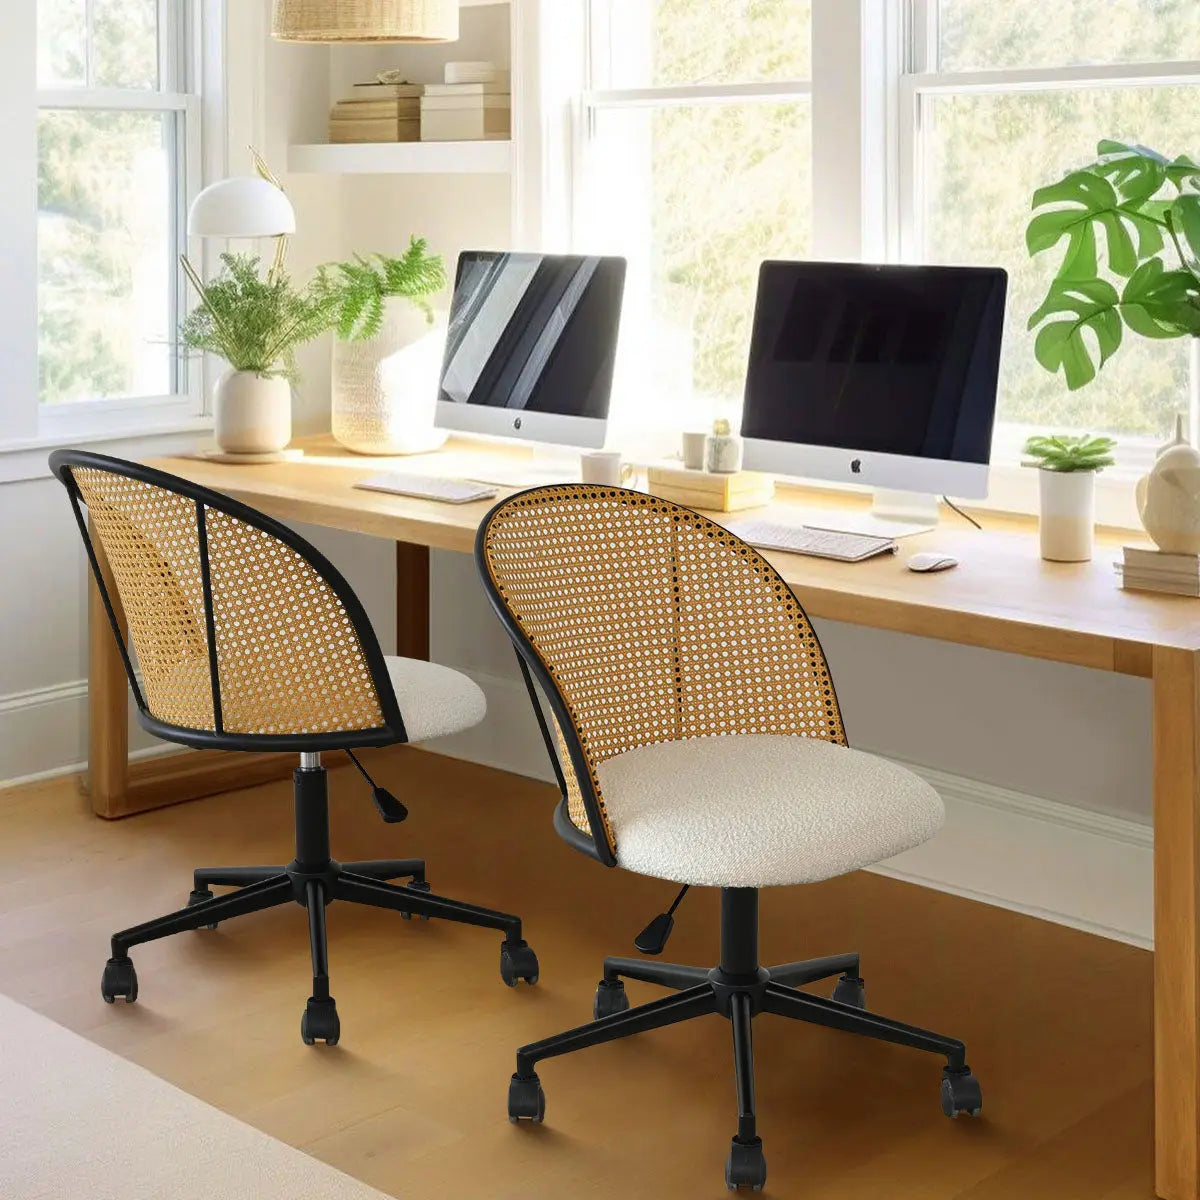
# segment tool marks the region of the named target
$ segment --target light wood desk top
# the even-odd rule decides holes
[[[1113,566],[1128,535],[1101,530],[1093,563],[1053,564],[1040,560],[1034,519],[982,513],[983,533],[949,511],[936,532],[902,540],[900,555],[851,564],[776,552],[767,552],[810,615],[1149,678],[1154,646],[1200,650],[1200,604],[1189,598],[1122,591]],[[356,481],[390,468],[465,478],[474,463],[513,465],[530,452],[454,439],[438,454],[393,459],[357,457],[326,437],[305,440],[306,458],[299,462],[247,467],[176,457],[154,460],[150,464],[229,494],[279,517],[458,552],[470,552],[478,525],[494,500],[458,506],[353,488]],[[866,508],[865,497],[783,487],[770,511],[781,516],[802,505],[830,509]],[[937,574],[916,574],[903,565],[909,554],[933,548],[959,558],[958,568]]]

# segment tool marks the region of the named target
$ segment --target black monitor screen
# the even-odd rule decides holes
[[[626,267],[624,258],[489,252],[466,252],[459,258],[440,393],[442,401],[585,418],[606,419],[611,393]]]
[[[786,262],[764,262],[761,268],[742,423],[743,436],[764,440],[985,464],[990,456],[1007,279],[1002,269]]]

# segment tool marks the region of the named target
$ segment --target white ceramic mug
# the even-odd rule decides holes
[[[704,470],[706,449],[707,431],[684,431],[681,435],[681,455],[685,468],[695,470]]]
[[[630,464],[622,464],[619,451],[596,451],[581,454],[580,463],[580,475],[582,482],[595,485],[612,486],[620,486],[629,482],[634,474],[634,467]]]

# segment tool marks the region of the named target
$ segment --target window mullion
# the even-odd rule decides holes
[[[43,89],[38,91],[36,98],[38,109],[107,110],[159,112],[185,111],[194,99],[186,94],[158,92],[142,89],[68,89]]]
[[[939,0],[911,0],[908,7],[909,43],[909,61],[906,68],[912,73],[932,73],[937,71],[940,39],[939,26]]]
[[[772,102],[786,102],[811,96],[812,84],[804,79],[743,84],[720,84],[675,86],[663,85],[642,88],[610,89],[585,93],[583,102],[594,107],[616,108],[621,107],[669,107],[675,105],[687,106],[717,103]]]
[[[85,36],[84,43],[85,65],[85,86],[90,89],[95,85],[94,25],[94,0],[85,0]]]

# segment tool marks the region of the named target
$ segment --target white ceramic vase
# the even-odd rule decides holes
[[[335,338],[332,365],[332,433],[340,443],[356,453],[380,455],[415,454],[437,450],[445,441],[448,434],[433,427],[446,328],[431,326],[424,313],[408,299],[397,297],[386,300],[383,328],[375,338],[351,343]]]
[[[287,379],[277,376],[264,377],[252,372],[229,369],[219,379],[214,392],[215,434],[219,448],[226,453],[260,454],[277,452],[285,448],[291,440],[292,426],[291,416],[292,402],[291,386]]]
[[[1062,472],[1041,468],[1039,472],[1040,500],[1040,541],[1042,559],[1056,562],[1086,562],[1092,558],[1094,539],[1095,511],[1095,471]]]

